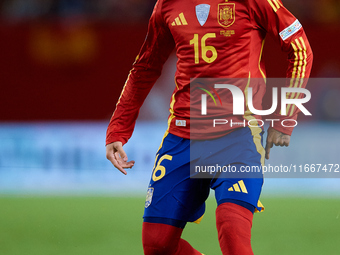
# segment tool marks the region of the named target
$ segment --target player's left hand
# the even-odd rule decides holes
[[[270,151],[273,146],[273,145],[280,146],[289,146],[291,136],[280,132],[271,127],[269,127],[267,133],[267,137],[265,149],[265,155],[266,159],[269,159]]]

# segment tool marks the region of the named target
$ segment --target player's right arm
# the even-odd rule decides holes
[[[159,0],[155,6],[149,22],[147,36],[124,86],[114,112],[109,123],[106,135],[106,157],[111,161],[113,165],[123,173],[126,174],[125,168],[132,168],[134,161],[127,162],[127,156],[122,147],[132,135],[139,110],[152,87],[160,75],[163,65],[173,50],[175,46],[171,33],[163,19],[162,12],[162,4],[163,0]]]

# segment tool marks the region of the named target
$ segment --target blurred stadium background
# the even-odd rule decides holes
[[[155,0],[0,0],[0,211],[0,254],[9,255],[26,254],[142,254],[140,235],[144,199],[156,151],[165,130],[170,97],[173,87],[176,58],[173,54],[166,64],[162,76],[153,89],[142,108],[135,132],[126,148],[129,158],[137,161],[135,166],[126,177],[117,172],[105,158],[105,134],[107,125],[127,75],[145,37],[148,22]],[[340,89],[338,79],[340,75],[340,4],[338,0],[309,1],[283,0],[285,6],[296,15],[304,26],[314,52],[314,62],[312,77],[316,79],[308,88],[313,96],[307,107],[314,116],[304,118],[294,132],[290,148],[274,148],[269,163],[277,165],[290,163],[297,164],[339,164],[340,120]],[[262,196],[267,210],[254,221],[254,254],[340,254],[338,242],[340,235],[340,173],[329,178],[267,178]],[[185,234],[189,240],[207,254],[219,254],[214,223],[214,200],[209,200],[206,218],[199,227],[191,224]],[[269,37],[264,52],[267,63],[268,77],[284,77],[286,65],[285,56]]]

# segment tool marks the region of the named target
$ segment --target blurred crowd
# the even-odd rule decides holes
[[[105,19],[120,22],[134,22],[149,18],[156,0],[0,0],[0,16],[2,20],[15,21],[56,18],[70,18],[77,17],[82,18]]]
[[[287,8],[303,22],[316,23],[324,23],[322,24],[329,23],[327,24],[334,23],[340,23],[340,0],[321,0],[323,1],[317,0],[281,0]]]
[[[2,20],[17,21],[31,19],[52,18],[56,17],[60,18],[75,17],[79,17],[101,19],[106,19],[121,22],[134,22],[148,19],[150,15],[156,0],[0,0],[0,15]],[[303,21],[314,23],[331,23],[340,21],[340,0],[333,0],[282,0],[286,7],[290,10]]]

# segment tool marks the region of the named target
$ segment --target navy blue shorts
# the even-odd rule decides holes
[[[166,133],[156,157],[145,203],[144,220],[146,222],[169,224],[178,227],[184,227],[187,222],[199,222],[205,212],[205,201],[209,195],[210,189],[215,190],[215,196],[218,205],[225,202],[230,202],[238,204],[252,211],[262,211],[263,207],[259,200],[263,182],[262,166],[264,162],[264,149],[262,145],[262,129],[258,127],[245,127],[234,131],[220,138],[208,140],[191,140],[178,137],[170,133]]]

